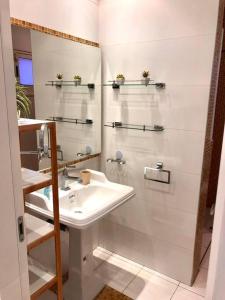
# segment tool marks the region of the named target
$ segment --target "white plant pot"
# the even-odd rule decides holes
[[[19,110],[17,110],[17,119],[19,120],[21,115],[21,111]]]
[[[57,87],[61,87],[63,82],[63,79],[57,79],[58,82],[56,84]]]
[[[143,78],[141,82],[143,82],[141,83],[147,86],[149,84],[150,80],[150,78],[148,77],[144,78]]]
[[[122,79],[116,79],[116,83],[120,85],[123,85],[125,83],[125,79],[121,78]]]
[[[75,79],[74,82],[76,86],[81,85],[81,79]]]

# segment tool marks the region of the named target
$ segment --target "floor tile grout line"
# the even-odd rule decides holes
[[[177,281],[178,283],[173,282],[171,281],[174,279],[170,278],[171,280],[170,280],[166,278],[164,277],[167,277],[165,274],[163,278],[163,274],[160,273],[158,274],[153,273],[155,272],[159,273],[157,271],[147,268],[148,269],[151,271],[146,270],[146,267],[142,268],[147,272],[148,272],[157,277],[159,277],[159,278],[164,280],[177,286],[179,286],[180,282],[178,281]],[[162,276],[160,276],[161,274]]]
[[[110,254],[108,258],[106,259],[102,259],[102,261],[95,269],[96,272],[103,264],[107,262],[107,260],[114,254]]]
[[[141,267],[141,270],[135,275],[137,276],[140,272],[144,270],[145,271],[149,273],[154,276],[159,277],[159,278],[175,285],[177,286],[181,283],[178,281],[177,281],[178,283],[173,282],[171,277],[171,280],[168,279],[163,277],[164,276],[160,276],[160,274],[155,274],[155,272],[159,273],[158,272],[143,265],[138,264],[130,260],[125,258],[123,260],[123,257],[115,253],[111,252],[112,253],[110,257],[108,259],[113,256],[116,255],[116,258],[120,260],[129,264],[130,261],[132,263],[129,265],[137,265]],[[166,275],[165,276],[166,278]]]
[[[133,281],[137,278],[139,273],[144,269],[142,267],[135,275],[134,273],[134,278],[131,279],[122,291],[123,294],[124,292]]]
[[[194,294],[200,296],[204,298],[205,296],[196,292],[193,291],[180,285],[179,286],[179,287]]]
[[[176,287],[176,288],[171,297],[170,300],[172,300],[175,294],[179,287],[179,283]]]
[[[124,292],[129,286],[138,276],[141,271],[145,271],[152,275],[153,276],[155,276],[170,283],[175,285],[176,287],[176,288],[171,298],[169,299],[172,299],[175,293],[179,287],[189,292],[204,298],[204,296],[203,295],[193,291],[189,289],[182,286],[180,285],[182,284],[181,282],[175,283],[163,277],[158,274],[154,274],[155,271],[148,268],[143,265],[140,265],[136,263],[134,263],[135,265],[139,265],[140,266],[140,270],[135,274],[133,274],[134,276],[125,286],[122,291],[124,294]],[[125,258],[123,260],[123,257],[113,252],[111,252],[111,253],[107,259],[103,260],[101,264],[96,268],[96,270],[103,264],[107,262],[107,260],[114,256],[116,259],[123,261],[130,265],[134,265],[133,264],[133,261],[130,260]],[[127,271],[125,269],[121,268],[121,270]],[[201,268],[205,270],[207,270],[207,269],[200,267]],[[105,252],[105,253],[110,254],[106,252]],[[103,252],[105,251],[101,251]],[[113,255],[117,255],[115,256]],[[129,263],[130,262],[132,263]],[[147,270],[148,269],[150,270]]]
[[[122,256],[118,255],[120,254],[112,253],[112,257],[113,256],[118,259],[131,265],[139,267],[144,268],[144,265],[139,264]]]

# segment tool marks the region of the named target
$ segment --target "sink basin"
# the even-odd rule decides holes
[[[70,190],[66,191],[59,189],[60,220],[63,224],[78,228],[85,228],[101,218],[134,196],[134,189],[131,187],[111,182],[107,179],[104,173],[91,170],[87,170],[91,172],[91,180],[90,184],[85,186],[77,182],[71,182],[69,185]],[[32,193],[27,196],[26,206],[37,213],[41,214],[48,217],[52,217],[53,206],[52,197],[52,192],[51,188],[46,188]]]

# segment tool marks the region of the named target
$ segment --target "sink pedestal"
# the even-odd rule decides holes
[[[95,274],[94,270],[95,268],[93,254],[93,243],[92,232],[91,227],[82,230],[70,227],[69,230],[69,278],[64,287],[64,294],[65,300],[93,300],[97,294],[101,291],[104,286],[104,284],[100,278]]]

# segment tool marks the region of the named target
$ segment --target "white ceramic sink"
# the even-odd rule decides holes
[[[134,189],[131,187],[114,183],[107,180],[105,174],[97,171],[89,170],[91,173],[91,180],[90,184],[85,186],[80,183],[75,182],[69,183],[70,190],[66,191],[59,189],[60,220],[63,224],[78,228],[85,228],[128,200],[134,196]],[[52,191],[50,190],[42,189],[27,196],[27,202],[26,206],[36,212],[45,216],[52,217],[52,212],[53,208],[52,201]]]

